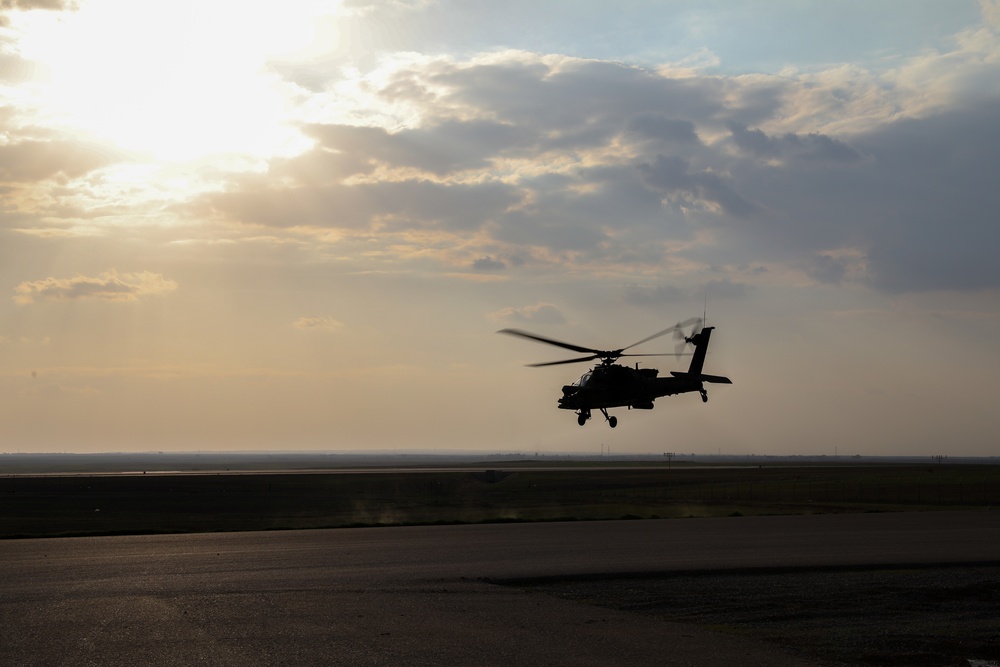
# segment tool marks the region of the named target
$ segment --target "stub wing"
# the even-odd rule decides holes
[[[732,381],[727,377],[714,375],[700,374],[696,376],[689,373],[676,371],[671,371],[671,375],[678,378],[687,378],[698,379],[704,382],[727,384],[732,384]]]

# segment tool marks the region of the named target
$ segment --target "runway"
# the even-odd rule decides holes
[[[451,526],[0,541],[0,654],[9,665],[436,665],[440,664],[663,665],[808,665],[768,645],[492,584],[493,580],[622,576],[698,570],[730,570],[1000,562],[1000,525],[995,512],[985,511]]]

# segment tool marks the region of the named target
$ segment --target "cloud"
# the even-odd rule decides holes
[[[630,128],[690,139],[683,127],[684,121],[709,118],[724,104],[725,89],[721,81],[709,79],[672,78],[648,69],[609,62],[555,57],[541,57],[518,52],[465,63],[438,61],[420,73],[405,72],[412,82],[414,74],[421,88],[444,89],[439,98],[441,104],[469,113],[490,112],[489,117],[513,126],[533,128],[539,139],[532,148],[536,152],[571,149],[578,150],[604,146]],[[411,100],[417,100],[419,93],[411,87],[405,94]],[[670,109],[670,120],[663,117],[663,109]]]
[[[811,262],[808,262],[806,270],[808,274],[821,283],[838,284],[843,282],[847,276],[849,267],[848,258],[833,256],[826,254],[818,254],[813,257]]]
[[[507,265],[502,261],[492,258],[494,257],[487,256],[474,260],[472,264],[472,268],[477,271],[483,271],[487,272],[496,271],[501,271],[507,268]]]
[[[492,320],[518,323],[547,324],[563,324],[567,320],[556,306],[546,303],[538,303],[538,304],[516,308],[512,307],[506,308],[488,315]]]
[[[334,332],[340,331],[344,327],[343,323],[333,317],[325,316],[305,316],[297,319],[293,324],[294,327],[299,329],[308,330]]]
[[[698,127],[718,112],[728,93],[714,80],[674,79],[651,70],[615,64],[510,52],[462,62],[441,58],[416,64],[404,62],[385,72],[372,89],[383,102],[417,108],[418,120],[395,130],[334,124],[305,126],[306,132],[318,140],[314,151],[272,164],[273,180],[248,179],[225,192],[205,195],[187,209],[194,215],[211,215],[253,226],[344,230],[351,234],[371,234],[373,243],[388,235],[431,231],[459,236],[468,254],[482,258],[523,257],[527,266],[541,262],[570,268],[616,264],[651,267],[665,263],[663,244],[692,236],[681,209],[693,206],[745,216],[753,207],[706,158],[713,157],[698,135]],[[622,154],[623,145],[631,145],[636,155]]]
[[[716,219],[714,223],[746,247],[746,258],[813,265],[809,272],[823,283],[852,279],[889,294],[938,290],[973,291],[1000,287],[1000,268],[989,251],[1000,243],[1000,229],[995,223],[995,211],[1000,209],[1000,194],[993,184],[993,174],[1000,173],[1000,136],[995,130],[995,119],[1000,112],[1000,99],[918,118],[902,119],[852,137],[851,144],[865,160],[803,164],[795,160],[766,164],[734,160],[730,167],[731,178],[758,211],[747,221]]]
[[[730,123],[729,128],[735,144],[742,150],[757,158],[766,159],[775,159],[790,158],[807,161],[822,161],[851,163],[859,161],[864,158],[859,152],[847,144],[820,133],[812,133],[805,135],[786,133],[777,137],[769,136],[760,130],[749,130],[745,126],[735,123]]]
[[[624,298],[626,302],[638,305],[659,305],[677,303],[689,299],[687,291],[672,285],[649,286],[633,284],[629,284],[624,287]]]
[[[984,22],[995,30],[1000,30],[1000,0],[979,0],[980,7]]]
[[[377,226],[382,229],[410,229],[433,228],[456,230],[474,230],[502,213],[517,201],[517,192],[499,182],[444,184],[422,179],[399,180],[347,185],[338,183],[321,186],[300,186],[285,188],[257,188],[204,195],[187,209],[190,213],[213,215],[244,224],[278,228],[309,227],[333,229],[366,230]]]
[[[30,304],[39,298],[60,301],[69,301],[81,299],[91,299],[111,301],[135,301],[142,297],[168,292],[177,288],[177,283],[166,279],[160,274],[150,272],[130,273],[120,274],[113,270],[96,277],[79,276],[67,279],[49,277],[41,280],[21,283],[16,287],[14,301],[23,304]]]
[[[0,145],[0,182],[13,183],[35,182],[47,179],[59,179],[76,178],[120,160],[113,152],[101,145],[72,141],[24,141],[17,143]]]
[[[906,85],[905,71],[933,58],[922,55],[881,76],[851,67],[788,75],[705,76],[591,60],[508,51],[467,58],[387,58],[363,83],[369,98],[400,112],[392,126],[305,125],[316,146],[300,156],[273,161],[269,177],[234,179],[227,190],[202,195],[184,209],[194,218],[212,217],[250,229],[265,228],[352,241],[383,262],[436,261],[445,269],[528,271],[541,267],[590,275],[596,271],[653,275],[670,267],[733,267],[763,264],[787,269],[769,275],[795,275],[826,283],[857,283],[888,293],[936,290],[981,290],[1000,286],[1000,267],[988,253],[1000,240],[992,215],[1000,206],[994,175],[1000,173],[999,96],[980,85],[978,98],[946,95],[958,75],[949,78],[933,104]],[[996,74],[982,45],[968,71],[995,82]],[[633,288],[626,298],[636,301],[665,299],[670,294]],[[949,62],[961,69],[972,49]]]
[[[707,282],[704,286],[702,291],[706,296],[708,300],[717,299],[741,299],[747,297],[752,290],[752,286],[745,283],[737,282],[727,279],[721,279]]]
[[[694,145],[701,143],[696,131],[696,126],[691,120],[673,119],[661,114],[649,113],[635,115],[628,124],[627,132],[637,137],[656,140],[665,143],[685,144]]]
[[[444,118],[418,128],[407,128],[391,133],[382,128],[341,125],[312,125],[305,128],[306,133],[318,139],[322,150],[335,151],[341,154],[365,156],[367,162],[381,162],[394,167],[408,167],[439,176],[458,171],[488,168],[492,159],[531,144],[537,137],[530,127],[521,127],[484,119],[465,120]]]
[[[730,183],[723,177],[714,172],[706,170],[693,171],[688,161],[681,157],[658,155],[652,163],[642,163],[638,167],[644,181],[650,187],[677,201],[683,201],[686,207],[705,206],[710,210],[716,208],[729,215],[738,218],[747,218],[755,213],[755,206],[735,191]]]
[[[75,8],[76,4],[75,0],[0,0],[0,11],[41,9],[50,10],[63,10]]]
[[[726,278],[710,281],[698,288],[682,288],[672,285],[651,286],[632,284],[626,285],[624,291],[624,298],[626,302],[641,306],[656,305],[666,305],[689,302],[693,300],[698,301],[706,297],[710,300],[715,299],[737,299],[746,297],[752,291],[752,286]]]
[[[993,251],[1000,243],[1000,227],[996,223],[996,211],[1000,210],[1000,192],[995,186],[995,175],[1000,172],[1000,135],[996,131],[995,119],[1000,112],[1000,100],[926,118],[901,121],[861,140],[882,167],[873,177],[870,190],[857,192],[866,195],[870,205],[867,254],[873,287],[892,292],[936,290],[981,290],[1000,286],[1000,267]]]
[[[21,11],[38,9],[47,10],[66,10],[75,9],[77,4],[75,0],[0,0],[0,27],[9,25],[9,20],[7,13],[13,10],[21,10]]]

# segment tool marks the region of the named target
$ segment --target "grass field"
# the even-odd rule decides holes
[[[722,467],[581,467],[555,470],[522,462],[501,469],[460,471],[268,473],[252,474],[164,474],[39,476],[15,475],[0,477],[0,538],[13,537],[252,530],[443,523],[691,517],[980,508],[1000,504],[1000,465],[857,465]]]

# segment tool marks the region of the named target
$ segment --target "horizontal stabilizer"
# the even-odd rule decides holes
[[[697,378],[704,382],[728,384],[732,384],[732,382],[729,378],[721,376],[701,374]],[[692,377],[692,374],[678,371],[671,371],[671,375],[678,378],[688,378]]]

